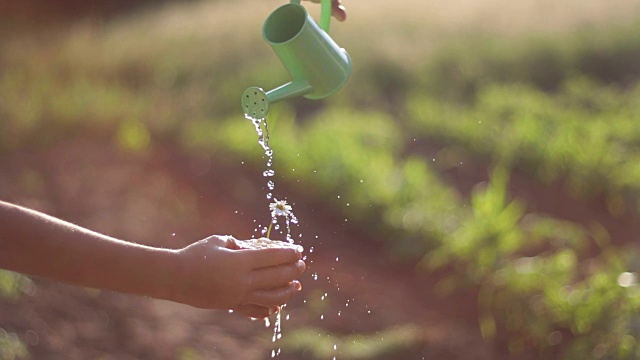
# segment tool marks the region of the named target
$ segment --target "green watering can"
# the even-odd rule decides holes
[[[351,60],[346,51],[338,46],[328,34],[331,15],[331,0],[321,0],[321,26],[317,25],[298,0],[292,0],[289,4],[283,5],[270,14],[263,27],[263,37],[268,42],[287,69],[293,80],[288,83],[267,92],[258,87],[251,87],[245,90],[242,96],[242,105],[245,116],[255,119],[265,118],[271,103],[299,96],[314,100],[326,98],[336,92],[348,81],[351,71]]]

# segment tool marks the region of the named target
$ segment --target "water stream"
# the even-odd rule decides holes
[[[275,184],[274,178],[275,174],[273,167],[273,151],[270,147],[269,140],[269,133],[268,124],[266,118],[258,119],[247,117],[254,125],[258,138],[258,142],[264,151],[266,158],[266,168],[263,172],[263,176],[267,179],[267,190],[266,199],[272,202],[269,207],[271,217],[270,224],[262,228],[260,232],[261,236],[271,238],[271,233],[272,229],[282,233],[278,218],[282,216],[285,218],[285,237],[288,242],[292,243],[294,242],[291,230],[291,224],[298,224],[298,220],[294,214],[291,206],[287,204],[285,200],[279,200],[274,196]],[[276,315],[275,322],[273,326],[274,330],[272,340],[273,344],[282,337],[282,317],[286,303]],[[281,354],[281,348],[272,349],[271,357],[274,358]],[[271,325],[268,317],[264,322],[267,327]],[[288,314],[285,319],[289,318]]]
[[[260,224],[257,229],[262,237],[272,238],[271,230],[275,230],[279,234],[284,234],[287,242],[294,243],[291,226],[298,225],[298,220],[294,214],[291,206],[284,200],[280,200],[274,195],[276,186],[274,179],[275,173],[273,166],[273,151],[270,146],[269,141],[269,131],[268,124],[265,118],[261,119],[256,119],[247,117],[254,125],[258,138],[258,143],[263,149],[266,160],[266,168],[263,172],[263,176],[267,179],[266,186],[267,193],[265,198],[271,202],[269,208],[271,216],[270,223],[263,227]],[[282,323],[285,304],[277,314],[273,327],[273,333],[272,342],[275,344],[282,336]],[[314,272],[311,276],[314,281],[318,281],[320,277],[324,280],[326,277],[326,285],[334,287],[336,291],[340,292],[340,286],[327,276],[319,276],[318,272]],[[349,299],[342,309],[338,309],[337,316],[340,317],[342,313],[351,304]],[[274,358],[281,354],[281,347],[271,351],[271,357]],[[329,292],[324,292],[320,299],[323,303],[329,296]],[[284,217],[285,229],[280,228],[279,217]],[[340,353],[335,343],[332,348],[335,353]],[[267,327],[272,326],[268,318],[264,320]],[[314,246],[308,248],[309,253],[314,253]],[[286,320],[290,319],[288,313],[284,318]],[[307,261],[307,256],[303,255],[303,260]],[[324,320],[324,314],[320,316],[320,320]],[[337,256],[334,262],[338,263],[339,259]],[[316,234],[315,241],[319,240]],[[310,260],[309,265],[314,261]],[[300,239],[303,236],[299,234]],[[307,303],[306,299],[303,303]],[[336,359],[335,355],[332,359]]]

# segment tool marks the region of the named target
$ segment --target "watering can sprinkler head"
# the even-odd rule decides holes
[[[261,119],[265,118],[267,113],[269,109],[269,103],[268,98],[266,92],[262,88],[256,87],[250,87],[245,90],[242,96],[242,107],[246,117],[252,119]]]
[[[321,26],[318,26],[298,0],[293,0],[288,4],[284,5],[274,11],[267,19],[263,27],[263,36],[287,69],[293,80],[268,92],[258,87],[250,87],[242,94],[242,107],[246,117],[256,119],[264,118],[269,110],[270,104],[286,99],[301,96],[310,99],[323,99],[338,91],[349,79],[351,71],[351,59],[345,50],[339,47],[327,33],[329,28],[331,13],[331,0],[322,0],[321,17]]]

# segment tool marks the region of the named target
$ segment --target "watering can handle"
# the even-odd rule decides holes
[[[321,13],[320,26],[325,32],[329,32],[330,23],[332,12],[332,0],[321,0]],[[291,3],[300,4],[300,0],[291,0]]]

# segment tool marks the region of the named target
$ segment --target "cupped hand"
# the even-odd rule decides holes
[[[339,21],[345,21],[347,16],[346,11],[344,6],[342,5],[340,0],[332,0],[332,16],[335,18]],[[321,0],[309,0],[315,3],[320,3]]]
[[[247,249],[239,246],[239,241],[230,236],[211,236],[177,251],[178,264],[172,300],[199,308],[218,309],[231,309],[246,316],[257,318],[263,318],[278,310],[279,306],[285,303],[301,288],[301,284],[296,280],[304,271],[306,267],[301,258],[301,253],[294,248],[275,248]]]

